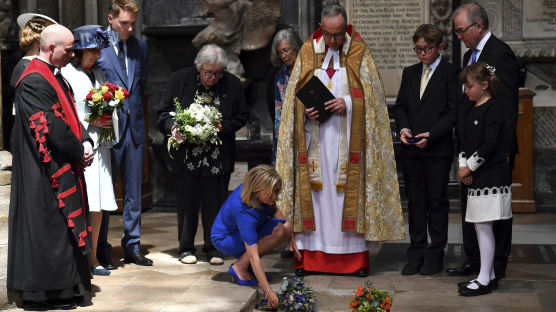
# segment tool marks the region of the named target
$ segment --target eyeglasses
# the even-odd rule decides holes
[[[474,26],[478,24],[480,22],[476,22],[464,28],[454,29],[454,33],[461,35],[462,35],[469,29]]]
[[[223,77],[223,73],[222,71],[218,72],[213,72],[203,71],[204,73],[205,78],[209,78],[208,79],[215,77],[219,79],[219,78]]]
[[[413,48],[416,53],[419,54],[424,53],[422,52],[428,53],[432,51],[433,49],[437,47],[438,46],[434,46],[420,47],[416,46]]]
[[[292,50],[291,48],[285,48],[283,49],[279,51],[278,51],[277,55],[278,53],[278,56],[284,55],[288,55]]]
[[[339,39],[344,38],[345,34],[345,31],[339,32],[340,33],[331,34],[324,31],[323,32],[323,36],[328,38],[333,37],[335,39]]]

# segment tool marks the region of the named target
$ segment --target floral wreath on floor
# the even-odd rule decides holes
[[[268,308],[268,303],[265,297],[259,303],[255,305],[255,309],[262,311],[268,311],[291,312],[295,311],[302,312],[316,312],[316,300],[313,289],[308,283],[303,280],[303,277],[293,276],[289,281],[287,277],[283,278],[282,283],[277,293],[279,302],[278,304],[278,308],[274,310]]]
[[[393,302],[389,293],[385,291],[380,290],[376,288],[369,281],[365,281],[366,287],[360,286],[357,289],[354,297],[350,301],[350,307],[352,312],[386,312],[390,311]]]

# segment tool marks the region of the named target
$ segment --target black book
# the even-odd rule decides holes
[[[321,82],[319,78],[314,75],[296,94],[297,98],[308,108],[314,107],[318,112],[319,117],[318,120],[321,123],[325,122],[333,113],[325,109],[324,103],[335,98],[325,85]]]

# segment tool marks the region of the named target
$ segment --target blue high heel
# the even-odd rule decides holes
[[[237,274],[233,268],[233,264],[232,266],[231,264],[228,271],[233,283],[235,279],[235,281],[238,285],[249,286],[256,286],[258,285],[257,281],[253,279],[249,280],[243,280],[239,278]]]

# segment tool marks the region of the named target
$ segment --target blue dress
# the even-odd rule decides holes
[[[272,234],[274,227],[280,222],[272,217],[275,208],[271,206],[263,204],[257,209],[251,207],[241,201],[241,191],[243,184],[241,184],[232,192],[221,208],[213,224],[211,235],[211,239],[213,244],[217,249],[225,254],[239,258],[245,251],[245,243],[252,245],[258,242],[259,238]]]

